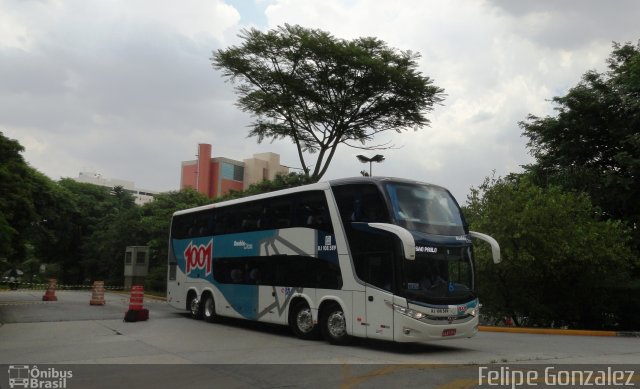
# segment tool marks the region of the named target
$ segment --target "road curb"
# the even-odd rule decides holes
[[[608,331],[586,330],[555,329],[545,328],[514,327],[483,326],[479,326],[478,331],[489,332],[516,333],[538,334],[553,335],[578,336],[589,336],[612,337],[640,337],[640,332],[626,331]]]

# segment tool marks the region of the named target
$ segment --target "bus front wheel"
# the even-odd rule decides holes
[[[323,336],[329,343],[339,345],[344,345],[349,343],[351,339],[347,333],[346,326],[347,328],[345,315],[343,309],[336,303],[332,303],[323,310],[321,321],[321,328]]]
[[[319,334],[317,326],[314,325],[312,313],[310,307],[303,301],[299,301],[294,304],[290,311],[289,322],[291,328],[293,332],[298,338],[308,340],[317,339]]]

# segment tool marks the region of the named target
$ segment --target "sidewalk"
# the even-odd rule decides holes
[[[514,327],[483,326],[478,326],[479,331],[488,332],[518,333],[539,334],[551,335],[588,336],[615,337],[640,337],[640,332],[626,331],[608,331],[586,330],[555,329],[547,328]]]

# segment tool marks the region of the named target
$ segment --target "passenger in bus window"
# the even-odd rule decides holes
[[[251,284],[259,284],[260,282],[260,272],[258,268],[254,268],[250,270],[249,275],[249,279]]]
[[[231,280],[234,283],[241,283],[243,280],[243,272],[241,268],[237,267],[237,268],[232,269],[230,274]]]

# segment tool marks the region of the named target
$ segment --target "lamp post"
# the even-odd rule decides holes
[[[372,176],[372,163],[375,162],[379,163],[385,160],[385,156],[381,155],[378,154],[370,158],[366,157],[362,155],[357,155],[357,159],[361,162],[363,163],[367,163],[368,162],[370,166],[369,176]]]

